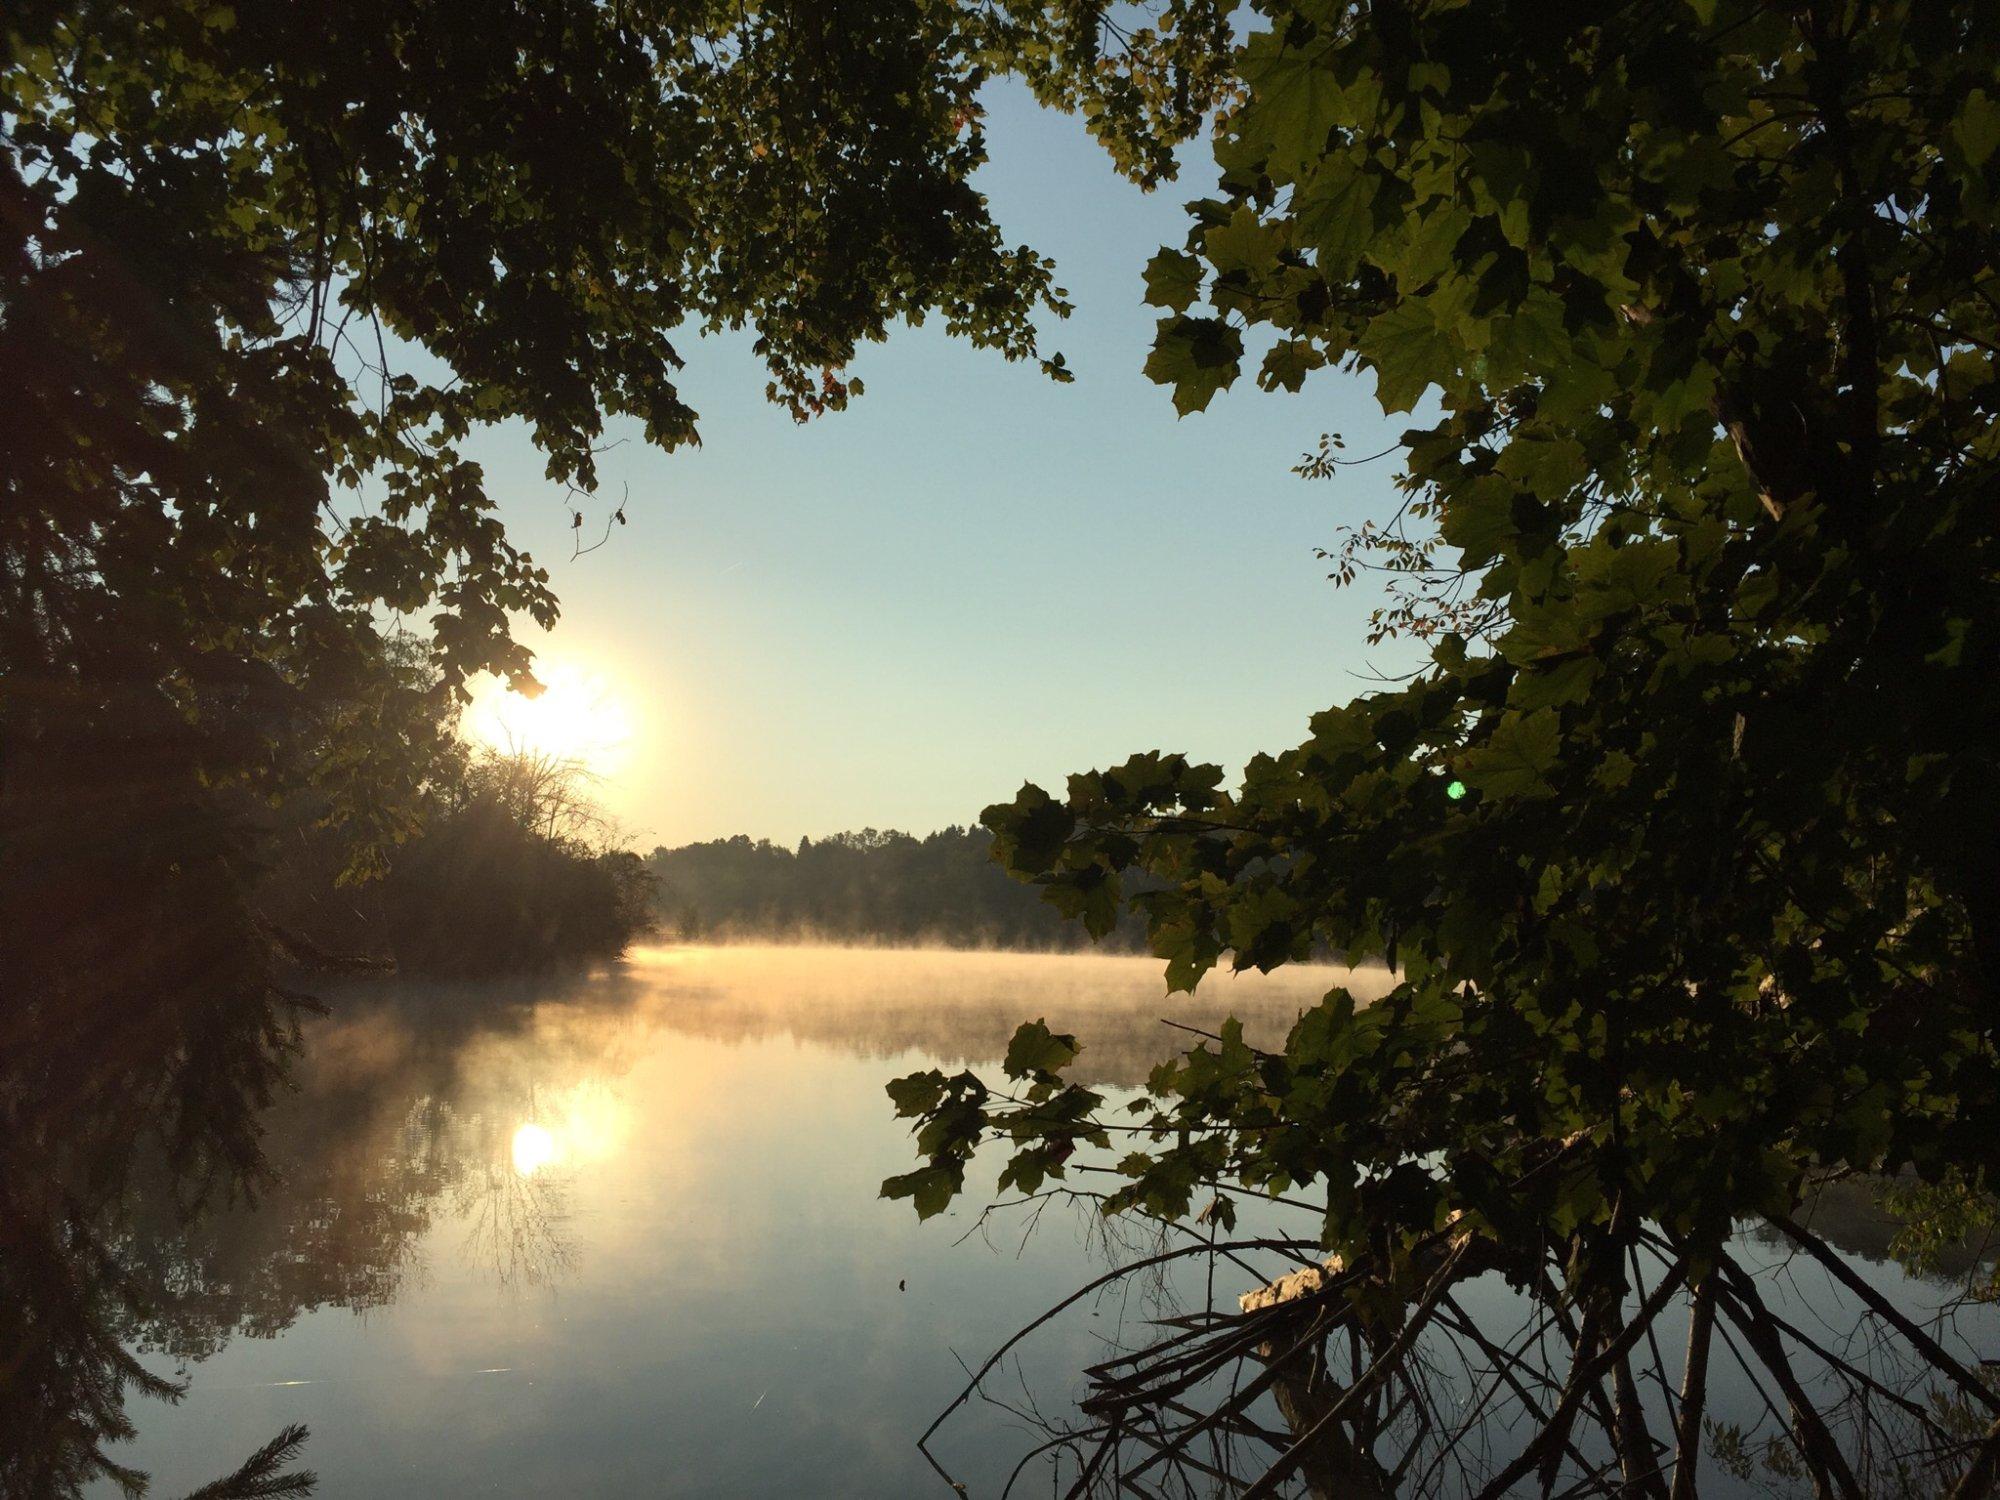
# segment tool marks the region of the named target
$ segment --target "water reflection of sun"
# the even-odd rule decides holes
[[[464,728],[471,738],[500,749],[526,751],[579,762],[597,774],[613,774],[623,765],[634,732],[631,716],[614,685],[603,675],[567,660],[536,660],[535,671],[544,688],[535,698],[512,690],[498,678],[481,679],[464,714]]]
[[[613,1153],[625,1134],[627,1111],[616,1095],[602,1081],[586,1079],[564,1089],[535,1092],[534,1117],[516,1126],[511,1139],[511,1156],[515,1172],[526,1178],[549,1169],[601,1160]]]
[[[512,1157],[515,1171],[523,1177],[532,1176],[538,1171],[554,1162],[558,1153],[557,1143],[551,1132],[543,1125],[530,1121],[520,1125],[514,1133],[512,1141]]]

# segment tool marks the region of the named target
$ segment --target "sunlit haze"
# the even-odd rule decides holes
[[[542,691],[533,696],[512,689],[494,677],[480,680],[464,713],[464,729],[475,741],[499,750],[528,752],[576,762],[607,782],[627,771],[635,741],[635,719],[626,690],[601,669],[567,658],[558,645],[546,651],[535,664]]]

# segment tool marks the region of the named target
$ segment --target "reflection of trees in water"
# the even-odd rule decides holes
[[[458,1062],[474,1040],[517,1035],[534,1011],[455,994],[401,1011],[393,988],[344,996],[346,1019],[318,1023],[301,1088],[271,1107],[252,1089],[234,1099],[230,1131],[250,1139],[261,1126],[268,1164],[244,1176],[198,1172],[206,1160],[172,1135],[132,1133],[116,1151],[89,1117],[72,1117],[70,1128],[94,1143],[93,1170],[61,1181],[18,1135],[0,1142],[0,1494],[73,1495],[100,1477],[138,1486],[144,1477],[114,1462],[104,1449],[134,1435],[127,1409],[134,1396],[176,1401],[184,1388],[140,1362],[162,1357],[182,1367],[211,1356],[233,1337],[276,1337],[312,1309],[335,1306],[361,1311],[391,1304],[420,1266],[421,1245],[441,1220],[464,1219],[468,1260],[507,1284],[544,1285],[571,1269],[560,1172],[517,1173],[509,1153],[510,1122],[530,1112],[532,1072],[467,1077]],[[211,1093],[207,1108],[231,1102]]]
[[[547,1171],[524,1175],[507,1166],[487,1163],[467,1177],[455,1197],[454,1210],[465,1222],[464,1252],[468,1263],[488,1272],[502,1287],[555,1285],[574,1271],[577,1260],[575,1249],[563,1236],[566,1213],[564,1185]]]
[[[209,1352],[233,1335],[274,1337],[307,1312],[330,1305],[359,1311],[389,1305],[423,1268],[426,1243],[441,1226],[462,1223],[465,1261],[504,1284],[541,1285],[557,1280],[574,1266],[574,1252],[562,1235],[567,1215],[561,1171],[519,1171],[511,1153],[512,1132],[533,1111],[533,1067],[518,1076],[465,1070],[464,1057],[483,1039],[518,1037],[535,1012],[514,1009],[483,1017],[462,1008],[406,1013],[381,1002],[320,1034],[337,1058],[363,1040],[363,1062],[306,1068],[300,1092],[270,1115],[270,1148],[280,1179],[256,1201],[190,1225],[181,1239],[189,1253],[176,1279],[182,1305],[200,1318],[209,1347],[173,1351],[185,1359]]]
[[[254,1193],[189,1193],[190,1159],[167,1141],[126,1140],[94,1195],[28,1197],[34,1174],[4,1170],[5,1304],[28,1332],[9,1331],[0,1437],[13,1464],[37,1463],[33,1480],[0,1484],[8,1492],[60,1492],[112,1472],[102,1447],[131,1435],[124,1408],[134,1394],[170,1398],[178,1389],[141,1366],[137,1356],[163,1357],[184,1367],[212,1355],[233,1337],[276,1337],[313,1309],[386,1307],[422,1269],[424,1248],[441,1224],[463,1225],[460,1254],[504,1285],[534,1287],[571,1273],[564,1166],[517,1171],[511,1136],[565,1079],[617,1076],[663,1032],[738,1040],[778,1034],[854,1055],[887,1056],[910,1048],[972,1060],[996,1056],[1016,1016],[1027,974],[1001,957],[983,967],[927,957],[797,953],[773,965],[742,953],[701,974],[641,966],[584,983],[381,984],[333,992],[334,1019],[314,1023],[299,1089],[265,1108],[259,1087],[206,1092],[237,1140],[262,1135],[274,1171],[256,1177]],[[1152,975],[1142,996],[1125,993],[1090,961],[1032,971],[1037,999],[1087,1012],[1096,1065],[1109,1077],[1136,1081],[1168,1045]],[[1287,1024],[1297,1001],[1273,1001],[1270,1024]],[[129,1129],[121,1114],[101,1134]]]
[[[513,1152],[512,1125],[491,1114],[466,1115],[447,1102],[427,1097],[413,1105],[411,1126],[425,1129],[430,1148],[449,1164],[446,1188],[440,1196],[451,1217],[463,1225],[462,1254],[465,1264],[488,1274],[500,1287],[555,1285],[575,1269],[576,1252],[563,1233],[568,1216],[567,1184],[560,1169],[543,1164],[525,1171]],[[531,1115],[532,1093],[525,1102]]]
[[[1891,1180],[1863,1173],[1827,1181],[1811,1194],[1797,1216],[1804,1225],[1843,1250],[1876,1265],[1896,1265],[1940,1292],[1961,1288],[1993,1264],[2000,1245],[1996,1243],[1991,1199],[1970,1199],[1971,1217],[1954,1232],[1932,1237],[1920,1245],[1910,1244],[1909,1223],[1902,1201],[1915,1180]],[[1767,1224],[1752,1231],[1762,1243],[1783,1248],[1784,1235]]]
[[[171,1221],[256,1186],[265,1176],[254,1122],[284,1077],[300,1001],[273,981],[269,944],[240,904],[241,852],[224,833],[194,848],[182,845],[174,818],[199,816],[203,796],[178,781],[90,775],[127,747],[116,733],[106,743],[11,766],[0,802],[0,908],[9,914],[0,946],[0,1494],[66,1496],[102,1478],[131,1490],[144,1479],[109,1458],[105,1446],[131,1435],[124,1405],[133,1394],[174,1400],[180,1389],[146,1370],[125,1346],[134,1330],[171,1315],[171,1255],[148,1246],[135,1253],[128,1215],[136,1203]],[[133,802],[146,804],[162,836],[155,843],[106,836]],[[122,731],[140,742],[132,758],[145,765],[147,721],[134,719]],[[59,763],[77,774],[39,779]]]
[[[1133,1084],[1177,1044],[1161,1015],[1197,1020],[1201,1012],[1159,996],[1150,964],[968,962],[929,955],[815,955],[707,955],[682,966],[645,964],[576,986],[378,985],[334,996],[335,1018],[314,1024],[299,1088],[261,1116],[276,1175],[248,1202],[213,1193],[188,1217],[184,1170],[162,1146],[129,1146],[115,1193],[30,1200],[18,1174],[0,1181],[16,1210],[1,1227],[8,1327],[30,1320],[39,1347],[13,1336],[0,1427],[14,1470],[0,1469],[0,1492],[42,1493],[58,1473],[75,1489],[102,1471],[101,1446],[129,1432],[124,1409],[135,1394],[165,1396],[171,1389],[132,1358],[147,1353],[186,1364],[210,1356],[232,1337],[275,1337],[315,1308],[383,1308],[423,1273],[426,1246],[443,1246],[498,1282],[525,1289],[559,1281],[576,1266],[567,1230],[569,1167],[557,1160],[522,1173],[513,1158],[514,1132],[575,1105],[578,1080],[615,1078],[674,1034],[738,1042],[775,1036],[870,1059],[913,1050],[978,1066],[996,1061],[1025,1004],[1080,1032],[1099,1078]],[[1552,1398],[1519,1364],[1536,1357],[1533,1341],[1503,1339],[1502,1317],[1461,1287],[1413,1352],[1410,1382],[1387,1385],[1371,1411],[1385,1446],[1410,1433],[1426,1410],[1432,1451],[1450,1436],[1466,1369],[1503,1364],[1543,1406]],[[1271,1377],[1264,1402],[1212,1428],[1225,1447],[1288,1432],[1338,1396],[1326,1381],[1353,1356],[1336,1329]],[[1824,1238],[1875,1255],[1887,1244],[1871,1193],[1849,1187],[1825,1197],[1811,1223]],[[1152,1266],[1131,1297],[1124,1326],[1175,1313],[1174,1295],[1204,1306],[1207,1280]],[[1244,1249],[1216,1261],[1212,1285],[1219,1306],[1284,1265],[1273,1251]],[[1108,1225],[1091,1214],[1081,1231],[1127,1235],[1099,1248],[1127,1266],[1181,1245],[1154,1225]],[[1767,1413],[1739,1436],[1718,1429],[1711,1451],[1760,1466],[1789,1452]],[[1204,1000],[1281,1034],[1303,989]],[[1287,1347],[1267,1336],[1244,1346],[1231,1374],[1253,1383]],[[1446,1461],[1470,1461],[1508,1411],[1499,1399]],[[1916,1418],[1877,1392],[1867,1419],[1879,1450],[1888,1426]],[[1886,1366],[1871,1377],[1928,1411],[1935,1396]],[[1191,1411],[1223,1388],[1213,1373],[1172,1397]],[[1945,1393],[1933,1423],[1971,1420]],[[1204,1322],[1179,1331],[1219,1337],[1224,1324]],[[1481,1351],[1473,1334],[1508,1352],[1504,1362]],[[1405,1480],[1434,1464],[1434,1451],[1411,1462]],[[44,1478],[16,1483],[26,1461]]]

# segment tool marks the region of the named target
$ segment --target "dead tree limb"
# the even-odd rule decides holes
[[[1652,1291],[1623,1330],[1588,1360],[1580,1346],[1571,1376],[1551,1418],[1516,1458],[1499,1472],[1480,1493],[1479,1500],[1500,1500],[1512,1487],[1541,1464],[1547,1453],[1561,1444],[1578,1405],[1583,1401],[1586,1391],[1597,1384],[1611,1364],[1629,1349],[1687,1278],[1686,1261],[1676,1263]]]
[[[1695,1289],[1692,1301],[1677,1434],[1671,1500],[1695,1500],[1700,1444],[1714,1314],[1715,1274],[1712,1270]]]
[[[1785,1216],[1771,1216],[1768,1221],[1793,1239],[1838,1281],[1907,1340],[1925,1358],[1965,1392],[1996,1413],[2000,1413],[2000,1396],[1948,1353],[1916,1323],[1898,1311],[1839,1257],[1823,1240]]]
[[[1996,1420],[1989,1429],[1972,1462],[1950,1493],[1950,1500],[1984,1500],[1991,1494],[2000,1475],[2000,1420]]]
[[[1844,1500],[1861,1500],[1862,1491],[1844,1455],[1801,1385],[1784,1350],[1782,1338],[1749,1281],[1726,1257],[1719,1262],[1726,1285],[1718,1284],[1718,1310],[1731,1319],[1788,1400],[1793,1435],[1811,1474],[1817,1500],[1825,1500],[1837,1493]]]
[[[1459,1267],[1474,1239],[1468,1234],[1454,1246],[1425,1289],[1415,1308],[1389,1345],[1361,1376],[1246,1490],[1240,1500],[1259,1500],[1270,1495],[1298,1464],[1315,1442],[1353,1409],[1396,1368],[1437,1309],[1440,1299],[1456,1280]]]

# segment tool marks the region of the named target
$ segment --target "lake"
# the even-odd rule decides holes
[[[981,1219],[996,1163],[946,1215],[919,1225],[908,1203],[879,1200],[880,1179],[914,1165],[906,1123],[893,1118],[883,1083],[915,1068],[996,1068],[1016,1023],[1040,1016],[1084,1041],[1076,1077],[1125,1090],[1190,1039],[1161,1018],[1209,1027],[1234,1011],[1255,1041],[1278,1042],[1295,1016],[1338,982],[1366,1001],[1388,987],[1385,971],[1306,968],[1205,982],[1199,998],[1165,997],[1157,960],[1110,957],[772,947],[642,949],[608,972],[564,982],[451,986],[392,981],[334,991],[331,1016],[310,1026],[297,1090],[271,1110],[266,1144],[283,1180],[256,1204],[210,1215],[182,1234],[164,1216],[135,1226],[134,1243],[170,1261],[176,1303],[142,1345],[146,1365],[189,1382],[179,1405],[132,1397],[137,1437],[112,1454],[153,1474],[155,1495],[176,1495],[223,1472],[289,1422],[306,1422],[321,1495],[950,1494],[914,1443],[980,1360],[1049,1305],[1149,1243],[1140,1230],[1116,1244],[1088,1208],[1066,1205]],[[997,1494],[1047,1418],[1075,1398],[1082,1370],[1164,1308],[1235,1300],[1247,1277],[1211,1284],[1186,1274],[1085,1303],[1037,1334],[942,1431],[932,1451],[975,1494]],[[1899,1274],[1860,1258],[1870,1278],[1900,1286]],[[1749,1400],[1718,1377],[1718,1404]]]
[[[611,972],[563,984],[449,986],[388,982],[334,993],[332,1017],[311,1025],[297,1092],[273,1109],[266,1146],[285,1181],[253,1210],[222,1213],[200,1225],[178,1348],[147,1353],[148,1366],[190,1381],[179,1405],[134,1399],[137,1440],[112,1450],[170,1496],[212,1478],[292,1420],[311,1426],[305,1458],[326,1494],[948,1493],[913,1444],[974,1363],[1046,1305],[1105,1268],[1082,1213],[1046,1214],[1023,1245],[1019,1226],[966,1240],[984,1191],[921,1226],[908,1204],[878,1199],[880,1179],[913,1165],[909,1135],[882,1091],[889,1077],[926,1066],[994,1068],[1016,1024],[1038,1016],[1084,1040],[1077,1077],[1130,1087],[1185,1040],[1161,1016],[1212,1026],[1232,1008],[1269,1041],[1344,974],[1311,968],[1204,984],[1200,1000],[1166,999],[1155,959],[931,951],[726,947],[641,950]],[[976,1489],[1009,1471],[1028,1445],[1014,1417],[975,1406],[935,1446]],[[1060,1399],[1120,1308],[1108,1305],[1033,1348],[1029,1376]],[[1387,975],[1363,970],[1351,982],[1358,995],[1379,993]]]

